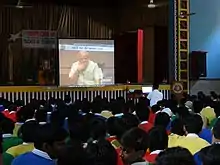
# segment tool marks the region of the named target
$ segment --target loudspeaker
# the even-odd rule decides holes
[[[197,80],[202,77],[206,77],[207,76],[207,72],[206,59],[207,52],[199,51],[192,51],[190,54],[190,79],[193,80]]]

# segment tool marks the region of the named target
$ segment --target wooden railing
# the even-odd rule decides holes
[[[43,87],[37,86],[39,87],[33,86],[8,86],[0,87],[0,97],[6,99],[10,101],[14,101],[19,99],[23,100],[25,104],[29,102],[32,99],[37,99],[41,100],[42,99],[46,100],[52,97],[57,98],[64,99],[65,95],[69,95],[72,99],[73,101],[77,99],[89,98],[87,99],[89,100],[93,100],[93,98],[99,95],[103,97],[105,97],[109,99],[113,99],[118,97],[122,97],[127,98],[127,93],[129,89],[140,90],[141,90],[142,86],[143,85],[111,85],[113,86],[93,87]],[[160,85],[160,90],[163,94],[164,95],[164,99],[169,99],[170,97],[170,85]]]

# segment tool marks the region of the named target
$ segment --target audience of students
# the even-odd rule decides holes
[[[172,96],[172,100],[161,100],[161,95],[156,86],[155,89],[148,98],[142,98],[135,104],[131,100],[127,102],[122,98],[112,99],[102,98],[98,96],[91,102],[86,99],[80,100],[73,100],[67,95],[64,100],[51,98],[49,101],[39,100],[31,100],[31,102],[25,105],[18,101],[12,103],[4,99],[0,99],[0,128],[3,140],[1,142],[3,154],[3,161],[4,165],[36,165],[40,164],[45,165],[85,165],[89,164],[94,165],[146,165],[150,164],[159,165],[215,165],[219,163],[220,123],[219,116],[220,112],[219,99],[214,92],[211,93],[211,97],[207,96],[200,92],[197,96],[189,96],[185,95],[183,99],[178,102]],[[14,118],[8,114],[13,111]]]

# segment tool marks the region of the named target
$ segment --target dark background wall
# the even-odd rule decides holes
[[[153,9],[149,9],[140,4],[141,2],[137,4],[131,4],[135,1],[130,1],[133,2],[124,6],[122,1],[119,6],[106,5],[102,6],[94,3],[92,7],[79,5],[73,5],[69,6],[65,5],[60,6],[56,5],[46,4],[41,5],[36,3],[32,9],[19,9],[0,6],[0,45],[1,43],[0,52],[0,84],[7,84],[11,77],[15,81],[25,80],[37,70],[33,66],[37,67],[39,64],[40,57],[54,59],[57,53],[55,50],[24,50],[21,46],[21,38],[12,44],[7,41],[11,34],[15,34],[23,29],[52,30],[56,30],[58,33],[58,37],[65,38],[73,37],[76,38],[101,39],[115,39],[114,37],[123,32],[134,31],[139,28],[144,30],[144,60],[143,65],[144,81],[150,83],[154,81],[161,81],[167,73],[165,73],[168,68],[165,61],[163,64],[159,62],[168,56],[168,51],[164,48],[166,39],[168,36],[167,26],[168,28],[168,7],[164,7]],[[131,64],[134,58],[128,56],[127,63]],[[13,73],[11,73],[9,68],[13,69]],[[159,67],[163,71],[159,72]],[[9,67],[12,63],[13,68]],[[27,70],[31,73],[26,74]]]

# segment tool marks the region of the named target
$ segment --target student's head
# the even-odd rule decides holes
[[[87,124],[85,120],[84,121],[85,116],[79,115],[71,117],[68,118],[68,125],[69,129],[70,137],[72,141],[85,142],[88,140],[89,136],[89,127],[88,129]]]
[[[214,126],[212,130],[213,134],[212,142],[214,143],[219,142],[220,142],[220,120],[218,119]]]
[[[146,152],[147,151],[149,142],[148,141],[148,134],[143,130],[139,128],[134,128],[128,131],[122,136],[121,141],[123,147],[122,151],[121,156],[123,160],[126,164],[131,164],[137,162],[143,161],[143,159],[142,159]]]
[[[123,134],[126,130],[126,129],[123,124],[121,119],[116,117],[111,117],[107,120],[106,124],[108,133],[112,136],[116,136],[119,140]]]
[[[156,165],[195,165],[194,159],[192,155],[187,149],[179,147],[172,147],[174,148],[169,148],[159,154],[156,159]]]
[[[220,145],[218,144],[213,144],[213,145],[203,148],[199,153],[200,159],[201,157],[202,163],[204,165],[216,165],[220,164]]]
[[[30,121],[28,121],[23,124],[20,129],[20,135],[23,141],[23,142],[30,143],[34,143],[36,139],[36,131],[38,128],[38,123],[36,121],[32,120]]]
[[[3,134],[13,134],[14,126],[14,122],[11,120],[7,118],[4,118],[0,123],[0,127]]]
[[[31,104],[29,104],[23,107],[21,107],[21,109],[16,113],[17,121],[20,122],[24,123],[26,120],[31,119],[34,117],[35,110]]]
[[[106,127],[105,120],[104,120],[100,118],[93,118],[95,119],[91,120],[90,125],[90,136],[95,140],[97,140],[101,138],[105,138],[107,133]]]
[[[170,122],[170,117],[167,113],[163,112],[160,112],[156,115],[154,125],[157,126],[162,126],[166,128]]]
[[[67,104],[71,103],[71,97],[69,95],[65,95],[64,100],[65,103]]]
[[[121,118],[122,122],[124,125],[126,129],[126,130],[130,130],[131,128],[136,127],[139,125],[139,121],[137,117],[135,115],[128,113],[124,114]]]
[[[62,115],[61,116],[61,111],[56,111],[52,112],[52,113],[50,117],[50,120],[51,124],[57,127],[62,127],[63,126],[65,117]]]
[[[168,146],[168,136],[165,128],[160,126],[155,126],[157,127],[153,127],[149,132],[149,146],[150,152],[152,152],[158,150],[163,150],[167,148]]]
[[[182,136],[185,134],[183,121],[179,118],[174,119],[171,123],[171,133],[176,134]]]
[[[149,117],[150,110],[149,109],[147,106],[141,104],[137,104],[136,107],[136,114],[139,119],[141,122],[146,121],[148,121]]]
[[[34,144],[35,148],[43,151],[49,154],[49,156],[53,159],[58,157],[56,156],[59,156],[61,150],[64,148],[65,144],[65,139],[66,139],[68,134],[67,133],[64,128],[58,127],[54,127],[50,124],[44,124],[46,125],[42,125],[38,126],[36,133],[36,139]]]
[[[184,119],[184,126],[186,133],[187,134],[192,133],[199,134],[201,132],[203,125],[203,121],[201,116],[197,114],[192,114],[190,115]]]
[[[35,112],[35,118],[37,122],[47,122],[47,111],[45,109],[41,108],[39,109]]]
[[[73,144],[75,145],[71,145],[66,147],[61,150],[61,153],[58,159],[57,165],[86,165],[90,163],[87,160],[87,155],[85,151],[82,146],[83,145],[77,144]]]
[[[116,165],[117,163],[117,153],[113,146],[112,147],[111,143],[104,139],[102,139],[88,143],[87,148],[86,146],[86,150],[88,157],[88,161],[90,165]]]
[[[155,83],[154,82],[153,87],[154,91],[155,89],[159,89],[159,84]]]
[[[154,104],[151,108],[152,112],[155,113],[159,111],[160,111],[160,107],[157,103],[155,106]]]

